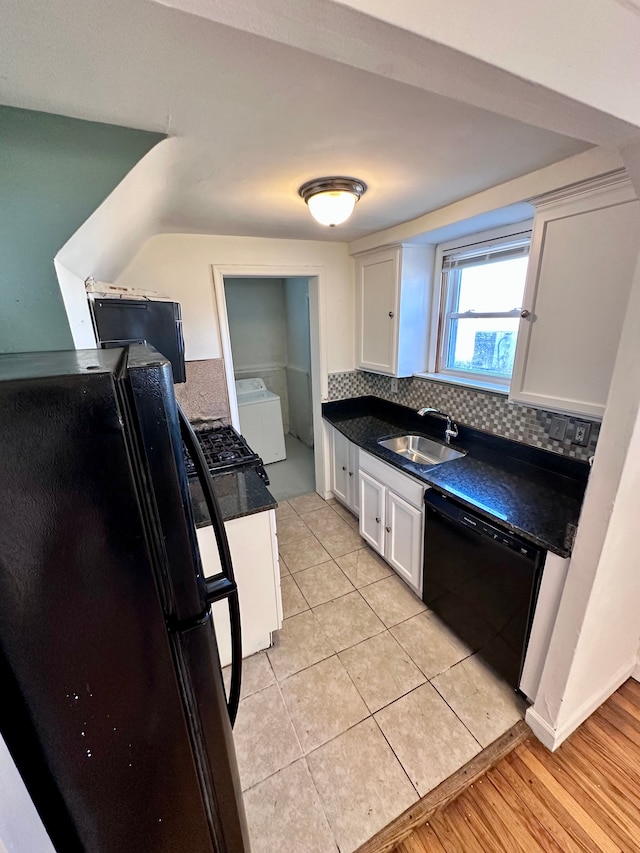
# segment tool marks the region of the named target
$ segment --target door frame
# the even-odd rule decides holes
[[[328,357],[326,345],[326,302],[325,269],[321,267],[294,265],[211,265],[212,275],[222,353],[223,357],[232,424],[239,432],[240,426],[228,316],[224,282],[224,278],[304,278],[308,279],[309,305],[312,409],[316,491],[326,498],[329,491],[329,460],[325,445],[325,432],[322,416],[322,403],[328,399]]]

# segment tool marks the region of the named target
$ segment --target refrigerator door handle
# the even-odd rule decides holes
[[[215,577],[209,578],[205,578],[205,590],[206,592],[205,599],[208,605],[212,604],[225,599],[237,592],[237,585],[234,581],[230,581],[221,574]]]
[[[177,407],[180,423],[181,437],[193,461],[196,473],[201,486],[216,538],[223,573],[205,581],[207,605],[227,598],[229,610],[231,633],[232,672],[227,706],[231,725],[234,725],[239,705],[242,675],[242,641],[239,600],[228,540],[219,507],[212,488],[211,479],[205,459],[193,429],[179,403]]]

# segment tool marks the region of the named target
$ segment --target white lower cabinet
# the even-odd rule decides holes
[[[357,516],[359,512],[360,499],[358,481],[358,458],[359,450],[358,446],[349,441],[344,435],[334,428],[330,426],[331,466],[331,489],[335,497],[346,506]]]
[[[422,573],[424,515],[423,500],[425,487],[413,479],[362,451],[360,457],[360,534],[370,546],[380,554],[406,583],[418,594],[422,595]]]
[[[242,656],[246,657],[271,646],[271,633],[282,627],[282,609],[275,514],[275,510],[268,510],[225,522],[232,560],[238,588],[242,631]],[[231,640],[228,605],[226,601],[214,603],[212,610],[221,664],[225,666],[231,663]],[[220,572],[221,566],[213,527],[207,526],[197,530],[197,537],[205,576],[209,577]]]
[[[387,491],[386,502],[386,517],[385,532],[387,536],[385,552],[386,559],[399,575],[409,584],[422,594],[422,568],[423,526],[424,510],[413,507],[401,497],[391,491]]]
[[[384,556],[385,532],[384,526],[385,520],[385,495],[386,487],[363,471],[360,471],[360,534],[375,550]]]

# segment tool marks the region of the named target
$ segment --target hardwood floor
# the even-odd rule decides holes
[[[534,853],[541,851],[548,853],[612,853],[640,851],[640,684],[631,679],[552,755],[532,737],[519,744],[450,803],[430,816],[427,823],[417,828],[394,848],[396,853]]]

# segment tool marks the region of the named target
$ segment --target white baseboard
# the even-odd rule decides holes
[[[631,677],[635,680],[640,682],[640,662],[636,662],[635,666],[632,672],[631,673]]]
[[[640,665],[636,662],[625,664],[598,693],[588,698],[562,725],[555,729],[535,711],[535,706],[528,709],[525,715],[525,720],[534,734],[546,748],[553,752],[598,708],[630,677],[640,676]]]

